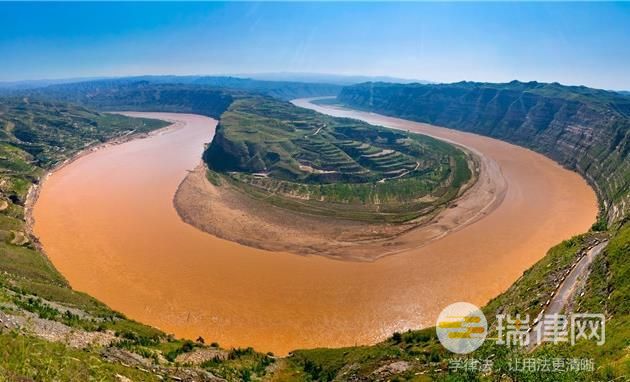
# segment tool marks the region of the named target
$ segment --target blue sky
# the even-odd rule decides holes
[[[0,81],[30,79],[151,74],[216,74],[270,72],[306,72],[393,76],[445,82],[464,80],[500,82],[516,79],[577,84],[613,89],[630,89],[630,3],[332,3],[0,3]]]

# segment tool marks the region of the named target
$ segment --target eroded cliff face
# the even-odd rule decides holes
[[[541,152],[565,166],[582,174],[597,190],[605,213],[609,222],[614,223],[630,213],[630,159],[628,155],[630,144],[630,97],[616,93],[582,87],[570,87],[557,84],[523,83],[515,81],[507,84],[463,83],[437,85],[368,83],[345,87],[338,97],[341,102],[351,107],[499,138]]]
[[[210,168],[217,171],[246,171],[255,173],[267,171],[266,163],[261,158],[261,153],[264,151],[258,147],[259,145],[249,141],[226,138],[226,129],[224,124],[219,123],[212,141],[208,148],[203,154],[203,158]]]

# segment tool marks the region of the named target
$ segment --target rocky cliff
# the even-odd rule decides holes
[[[580,173],[592,184],[599,194],[603,211],[609,223],[618,221],[630,213],[630,162],[628,155],[630,148],[630,97],[617,93],[583,87],[573,87],[533,82],[525,83],[515,81],[505,84],[496,84],[463,82],[451,84],[411,84],[367,83],[345,87],[338,97],[341,102],[356,108],[494,137],[533,149]]]

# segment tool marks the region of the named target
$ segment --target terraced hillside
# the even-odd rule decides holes
[[[354,120],[329,117],[270,98],[262,97],[238,98],[222,116],[213,141],[204,155],[209,167],[224,176],[254,197],[266,200],[276,205],[308,213],[359,220],[396,222],[411,220],[454,198],[472,176],[468,162],[472,160],[466,153],[448,144],[428,137],[393,131]]]
[[[608,222],[619,221],[630,212],[630,97],[618,93],[582,87],[573,87],[533,82],[525,83],[516,81],[505,84],[496,84],[465,82],[438,85],[367,83],[344,88],[338,97],[341,102],[352,107],[494,137],[536,150],[585,176],[597,190]]]

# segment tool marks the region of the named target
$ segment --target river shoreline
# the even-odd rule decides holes
[[[25,231],[37,251],[43,254],[46,259],[50,261],[39,239],[35,234],[33,229],[35,222],[33,214],[33,209],[39,198],[41,190],[48,178],[56,172],[61,170],[85,156],[108,147],[119,145],[132,141],[140,139],[144,139],[163,132],[169,129],[180,127],[182,122],[163,120],[172,124],[149,132],[137,133],[131,132],[104,142],[95,143],[87,146],[62,162],[56,164],[39,178],[37,183],[33,183],[29,188],[24,204]],[[118,114],[132,116],[134,112],[110,112],[113,114]]]

